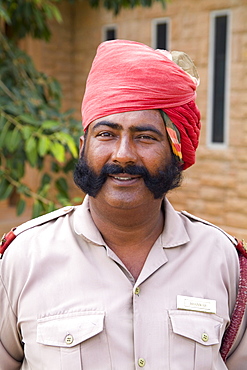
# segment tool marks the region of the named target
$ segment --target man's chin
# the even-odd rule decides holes
[[[107,180],[105,183],[95,196],[92,196],[92,201],[96,200],[95,201],[106,207],[109,207],[117,209],[125,210],[129,210],[145,206],[147,207],[150,202],[154,201],[154,195],[146,186],[143,181],[139,186],[134,187],[130,187],[118,186],[120,187],[112,186]]]

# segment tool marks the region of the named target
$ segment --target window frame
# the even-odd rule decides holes
[[[209,42],[208,83],[207,114],[207,146],[211,148],[218,149],[224,149],[228,147],[229,143],[229,130],[230,96],[230,86],[231,64],[230,55],[231,57],[231,11],[228,9],[213,11],[210,14],[210,29]],[[223,128],[223,142],[214,142],[212,137],[213,133],[213,122],[214,100],[214,75],[215,67],[214,63],[215,55],[216,29],[216,17],[227,16],[226,37],[226,43],[225,66],[225,77],[224,100],[224,108],[223,115],[224,113]]]
[[[116,39],[118,38],[117,34],[118,32],[118,28],[116,24],[106,24],[108,25],[104,25],[102,28],[102,42],[105,41],[109,40],[106,37],[107,31],[112,30],[110,29],[114,29],[116,37],[114,38]]]
[[[151,45],[153,49],[157,49],[158,48],[157,45],[157,25],[165,23],[167,26],[166,44],[167,44],[166,50],[170,51],[170,43],[171,25],[171,21],[169,17],[164,17],[160,18],[154,18],[152,21],[151,41]]]

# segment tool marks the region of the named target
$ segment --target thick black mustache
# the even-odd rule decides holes
[[[147,169],[143,166],[135,165],[128,165],[124,167],[116,164],[105,164],[101,170],[100,174],[96,174],[91,166],[89,166],[83,154],[82,155],[75,167],[74,176],[74,182],[82,191],[91,196],[95,197],[101,189],[109,175],[126,174],[133,175],[137,175],[142,177],[146,186],[153,194],[155,199],[161,198],[169,191],[179,186],[182,179],[181,168],[175,157],[172,155],[171,162],[164,167],[164,169],[159,169],[155,175],[151,175]]]
[[[148,175],[150,176],[149,172],[144,166],[134,165],[128,165],[124,167],[114,164],[105,164],[101,170],[101,171],[100,175],[105,176],[110,175],[123,174],[136,175],[144,177]]]

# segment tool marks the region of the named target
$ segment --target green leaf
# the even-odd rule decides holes
[[[58,173],[60,171],[60,167],[58,163],[56,162],[52,162],[51,165],[51,171],[55,173]]]
[[[64,197],[64,196],[60,194],[59,193],[56,197],[59,202],[62,206],[68,206],[70,203],[69,199],[67,198],[69,197]]]
[[[78,150],[73,138],[68,134],[64,132],[60,131],[60,132],[55,133],[55,137],[65,145],[67,145],[73,157],[76,158],[78,157]]]
[[[18,158],[17,156],[13,155],[6,160],[6,167],[11,170],[11,175],[13,179],[17,181],[23,177],[24,175],[25,170],[24,165],[24,159],[19,152]]]
[[[68,185],[66,180],[64,180],[66,179],[62,177],[58,179],[57,179],[55,183],[55,185],[59,192],[62,196],[68,198]]]
[[[43,157],[48,153],[51,141],[50,143],[50,140],[46,137],[48,136],[43,136],[39,139],[38,146],[38,152],[41,157]]]
[[[50,120],[47,120],[43,122],[42,125],[42,129],[54,129],[52,130],[59,128],[60,124],[59,122]]]
[[[82,204],[83,198],[79,197],[75,197],[72,199],[73,203],[79,204],[78,203],[80,204],[81,202]]]
[[[74,170],[75,166],[75,161],[76,163],[75,159],[71,158],[65,165],[64,164],[63,171],[65,174],[69,172]]]
[[[11,153],[15,152],[16,150],[19,146],[21,142],[21,136],[18,128],[15,128],[11,133],[8,144],[8,148]]]
[[[6,136],[8,132],[10,126],[10,122],[7,122],[4,127],[0,135],[0,148],[2,148],[6,142],[5,143]]]
[[[41,184],[41,188],[47,184],[50,184],[51,180],[51,176],[46,173],[42,176]]]
[[[43,7],[48,18],[52,19],[54,17],[56,21],[60,22],[58,23],[62,22],[62,18],[61,14],[56,6],[52,4],[48,4],[44,3]]]
[[[45,184],[39,192],[38,191],[39,195],[41,195],[42,197],[46,197],[48,192],[50,188],[50,184]]]
[[[0,7],[0,18],[3,18],[6,23],[11,24],[11,20],[8,13],[4,8],[4,6],[3,8],[1,4]]]
[[[26,142],[25,144],[25,148],[26,152],[32,152],[33,150],[36,146],[36,142],[35,138],[31,136]]]
[[[37,165],[38,157],[37,150],[34,148],[32,152],[28,152],[26,153],[27,157],[28,160],[31,166],[34,167]]]
[[[1,198],[1,197],[5,192],[8,186],[9,182],[4,178],[3,178],[0,183],[0,200]]]
[[[30,164],[34,167],[37,163],[38,158],[38,154],[36,144],[36,140],[32,136],[26,141],[25,146],[25,150],[27,158]]]
[[[48,205],[47,210],[48,213],[54,211],[56,208],[54,202],[50,202]]]
[[[2,113],[0,116],[0,130],[2,131],[5,125],[6,121],[6,119]]]
[[[26,205],[26,204],[25,200],[21,199],[20,199],[17,205],[16,210],[17,216],[19,216],[24,212]]]
[[[67,144],[70,151],[73,157],[76,158],[78,157],[78,148],[75,143],[73,139],[71,137],[70,140],[67,141]]]
[[[51,147],[50,149],[53,155],[56,159],[58,162],[62,162],[62,164],[65,160],[65,150],[64,146],[57,142],[54,142]]]
[[[30,126],[23,126],[21,129],[21,131],[25,140],[26,140],[31,136],[34,131],[34,128]]]
[[[2,182],[1,180],[0,187],[0,199],[3,200],[7,199],[10,195],[12,193],[13,189],[14,188],[12,184],[11,184],[6,180],[4,178]]]
[[[34,203],[32,211],[32,218],[35,218],[41,215],[43,210],[43,209],[42,205],[40,201],[36,200]]]
[[[26,197],[30,197],[30,189],[28,188],[29,187],[23,184],[20,184],[17,189],[17,192],[20,194],[22,194],[26,196]]]
[[[19,117],[22,121],[26,123],[35,125],[36,126],[40,124],[40,122],[31,115],[25,114],[20,115]]]

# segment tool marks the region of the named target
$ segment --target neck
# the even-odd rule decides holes
[[[150,204],[146,204],[140,207],[128,209],[117,208],[113,208],[99,202],[94,198],[90,198],[90,209],[93,220],[107,244],[111,247],[115,246],[115,248],[136,248],[146,242],[148,244],[153,244],[162,231],[164,223],[164,215],[161,208],[162,200],[156,200]]]
[[[103,237],[108,246],[112,249],[135,279],[137,279],[143,267],[147,257],[154,243],[163,230],[164,224],[164,215],[161,208],[162,200],[158,200],[137,208],[127,209],[115,208],[104,205],[96,199],[90,197],[90,209],[93,220]]]

